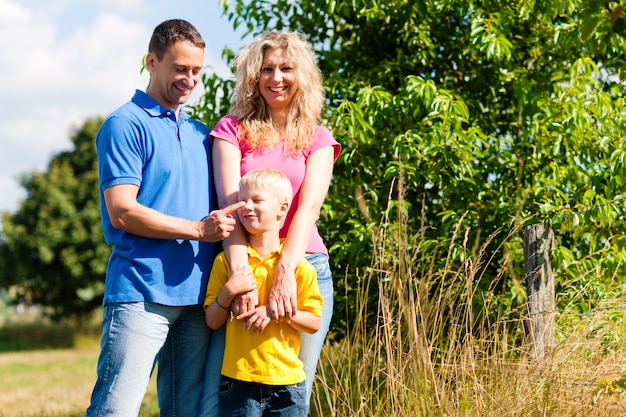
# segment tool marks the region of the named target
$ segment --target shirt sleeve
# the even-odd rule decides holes
[[[136,127],[126,118],[111,116],[102,126],[97,136],[96,144],[99,163],[99,173],[102,190],[114,185],[123,184],[131,184],[139,186],[142,180],[143,162],[142,147],[139,140]]]
[[[311,145],[307,157],[311,154],[322,148],[329,146],[332,146],[334,151],[334,161],[336,161],[339,155],[341,150],[341,146],[335,139],[329,129],[323,126],[317,126],[314,133]]]
[[[239,131],[239,122],[235,117],[231,116],[223,116],[218,122],[210,133],[211,140],[218,138],[226,141],[238,147],[239,147],[238,133]]]
[[[229,277],[230,271],[227,259],[222,251],[215,259],[210,274],[204,301],[204,307],[208,306],[216,299]]]
[[[321,295],[317,281],[317,275],[313,266],[305,260],[302,260],[296,269],[296,273],[298,298],[298,310],[310,312],[316,316],[321,316],[324,303],[323,297]]]

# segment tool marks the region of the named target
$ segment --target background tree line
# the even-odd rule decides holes
[[[220,1],[234,27],[244,26],[252,35],[271,29],[300,31],[315,47],[324,76],[328,101],[323,120],[343,146],[319,226],[330,246],[337,298],[334,325],[339,334],[356,313],[351,308],[361,271],[370,267],[380,229],[406,228],[408,236],[417,236],[414,257],[422,246],[447,247],[447,254],[428,266],[434,270],[465,264],[474,252],[498,254],[496,259],[477,265],[477,297],[497,298],[499,307],[515,312],[525,301],[523,255],[520,228],[531,222],[548,222],[556,231],[555,260],[557,291],[567,308],[585,311],[594,306],[584,302],[567,304],[568,292],[588,292],[594,298],[618,294],[624,273],[624,182],[626,178],[625,56],[626,2],[597,0],[519,1],[395,0]],[[100,304],[108,250],[100,230],[94,138],[101,119],[88,120],[73,136],[74,150],[53,157],[47,172],[26,174],[22,182],[28,196],[16,213],[4,213],[0,256],[0,287],[10,288],[14,299],[47,305],[52,316],[80,315]],[[227,110],[233,81],[208,74],[203,77],[207,92],[190,108],[195,116],[212,126]],[[388,239],[386,253],[399,253]],[[225,48],[224,55],[230,61],[235,52]],[[377,288],[373,285],[370,298],[375,301]],[[462,243],[451,238],[460,232]]]

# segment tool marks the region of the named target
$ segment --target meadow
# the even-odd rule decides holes
[[[483,297],[482,311],[497,312],[490,315],[477,315],[471,301],[476,299],[475,276],[482,254],[472,255],[473,263],[436,271],[428,268],[434,257],[445,256],[445,251],[426,249],[402,234],[384,235],[373,258],[372,267],[361,271],[354,285],[358,293],[355,319],[346,330],[346,337],[337,342],[328,341],[323,351],[314,392],[312,416],[404,416],[408,417],[469,416],[493,417],[524,416],[617,416],[626,414],[626,379],[624,305],[622,298],[597,300],[595,309],[585,314],[559,312],[556,317],[557,329],[550,355],[539,361],[528,357],[525,343],[516,343],[524,331],[524,316],[501,308],[490,297]],[[50,323],[41,319],[0,321],[0,417],[77,417],[84,414],[94,380],[98,348],[98,317],[87,323]],[[141,411],[141,417],[158,416],[153,378]],[[368,311],[368,297],[376,293],[376,311]],[[390,253],[389,239],[394,242]]]
[[[96,364],[99,351],[99,339],[97,318],[80,324],[70,322],[52,323],[31,312],[12,312],[10,319],[0,326],[0,417],[73,417],[84,416],[95,379]],[[154,376],[143,403],[140,416],[145,417],[158,416]]]

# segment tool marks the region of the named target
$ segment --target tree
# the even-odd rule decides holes
[[[253,35],[269,29],[289,29],[301,32],[315,46],[324,75],[329,106],[323,118],[344,146],[321,220],[331,251],[334,272],[348,275],[346,288],[340,287],[336,294],[351,296],[357,269],[369,266],[378,227],[399,227],[397,212],[406,215],[409,235],[422,235],[433,244],[446,245],[458,226],[465,235],[470,250],[451,250],[449,254],[459,267],[472,256],[472,250],[484,246],[487,259],[503,247],[505,255],[481,264],[479,288],[501,298],[511,309],[524,300],[521,236],[508,237],[508,232],[529,222],[548,221],[557,229],[557,282],[566,290],[605,291],[624,271],[624,138],[626,115],[623,110],[625,87],[624,33],[626,4],[615,1],[564,0],[560,1],[360,0],[260,1],[222,0],[223,10],[236,27],[243,25]],[[350,317],[349,302],[339,304],[337,318]],[[441,259],[440,269],[451,259]]]
[[[15,214],[3,214],[4,239],[0,247],[0,287],[10,288],[17,301],[43,305],[45,312],[55,319],[70,316],[80,317],[101,304],[107,263],[110,249],[104,240],[100,221],[98,176],[95,146],[95,137],[103,119],[89,119],[72,136],[73,150],[60,153],[52,158],[46,173],[34,173],[24,176],[21,183],[27,192],[27,197]]]
[[[359,269],[370,267],[379,230],[404,229],[423,240],[409,249],[416,252],[427,246],[451,247],[445,259],[436,260],[432,268],[462,267],[471,259],[478,270],[480,296],[498,297],[502,306],[512,312],[524,299],[521,236],[508,234],[529,222],[549,222],[556,231],[556,279],[561,291],[609,293],[615,289],[615,278],[625,275],[624,197],[626,113],[624,107],[626,68],[624,37],[626,3],[600,0],[514,1],[408,0],[312,0],[296,2],[284,0],[220,0],[225,13],[236,27],[244,25],[252,35],[271,29],[299,30],[315,47],[324,76],[328,103],[323,119],[343,146],[319,225],[329,243],[338,299],[334,324],[340,335],[344,320],[350,322]],[[21,299],[53,306],[52,313],[57,316],[85,311],[99,303],[109,248],[104,244],[99,220],[97,175],[93,140],[99,121],[89,121],[73,136],[75,150],[54,156],[47,173],[27,175],[22,182],[29,195],[16,214],[3,217],[4,239],[0,246],[0,286],[12,286]],[[207,74],[205,95],[192,109],[195,116],[212,126],[227,110],[233,82]],[[399,253],[392,240],[387,240],[389,254]],[[490,262],[474,259],[479,247]],[[459,229],[465,242],[451,241]],[[574,307],[585,310],[593,306],[581,302]],[[228,48],[223,54],[230,59],[234,54]]]

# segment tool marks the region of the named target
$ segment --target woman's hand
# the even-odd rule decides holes
[[[276,270],[273,284],[269,295],[268,312],[272,320],[277,320],[284,317],[291,319],[297,310],[297,287],[293,269],[289,271],[279,265]]]

